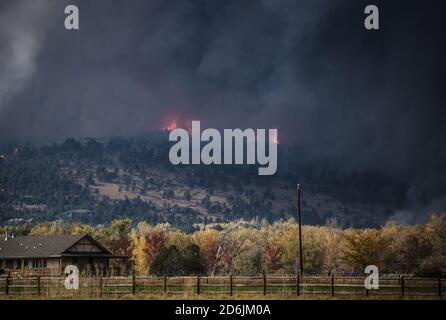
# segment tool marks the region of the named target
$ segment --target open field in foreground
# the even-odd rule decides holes
[[[136,276],[122,277],[106,277],[80,278],[79,285],[79,290],[67,290],[64,285],[65,277],[48,277],[0,278],[0,299],[445,299],[444,288],[445,280],[440,278],[382,278],[379,282],[379,290],[365,290],[363,277],[306,277],[265,275],[257,277],[140,277]]]

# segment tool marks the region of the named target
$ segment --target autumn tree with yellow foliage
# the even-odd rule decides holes
[[[135,227],[130,219],[120,219],[114,221],[108,226],[95,227],[83,224],[68,224],[58,221],[40,223],[31,227],[4,226],[0,228],[0,232],[13,232],[19,235],[32,235],[89,234],[116,254],[130,256],[134,271],[140,274],[151,274],[151,265],[162,252],[166,253],[175,249],[176,255],[196,264],[191,270],[201,270],[200,262],[208,275],[230,274],[254,276],[264,271],[271,273],[294,273],[296,269],[296,259],[298,252],[298,225],[292,221],[281,221],[270,224],[263,221],[235,221],[228,223],[197,225],[193,226],[199,230],[189,234],[176,229],[167,224],[151,225],[141,221]],[[434,215],[428,223],[415,225],[399,225],[392,223],[377,229],[340,229],[333,220],[324,226],[303,226],[304,272],[308,275],[363,275],[366,265],[376,265],[383,273],[405,273],[428,276],[440,276],[446,274],[446,213]]]

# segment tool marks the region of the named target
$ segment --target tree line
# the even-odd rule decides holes
[[[169,224],[159,224],[153,225],[146,222],[133,223],[129,218],[115,220],[108,226],[93,226],[85,224],[70,224],[58,221],[40,223],[36,225],[4,226],[0,231],[24,235],[85,234],[91,235],[116,254],[129,256],[133,270],[139,274],[165,275],[169,276],[186,275],[226,275],[230,274],[252,276],[265,272],[270,273],[294,273],[296,269],[296,257],[298,253],[297,224],[292,220],[275,222],[271,224],[264,221],[235,221],[228,223],[198,225],[194,227],[196,231],[189,233],[176,229]],[[404,274],[426,276],[440,276],[446,274],[446,213],[431,216],[429,223],[410,226],[391,223],[376,229],[340,229],[334,220],[324,226],[303,226],[303,249],[304,273],[310,275],[364,275],[364,268],[368,265],[377,265],[381,274]]]

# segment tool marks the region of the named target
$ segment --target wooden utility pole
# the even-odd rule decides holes
[[[134,295],[136,292],[136,278],[135,273],[133,270],[132,281],[132,294]]]
[[[38,295],[41,295],[41,281],[40,276],[37,276],[37,291]]]
[[[299,269],[300,275],[303,275],[303,258],[302,237],[302,231],[301,210],[301,191],[300,184],[298,184],[297,187],[297,207],[298,223],[299,251]]]

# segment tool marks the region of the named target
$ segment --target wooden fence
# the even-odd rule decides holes
[[[0,277],[0,296],[15,295],[35,295],[58,296],[78,294],[90,297],[100,297],[108,295],[147,294],[157,295],[174,294],[215,294],[232,296],[236,294],[271,295],[310,295],[314,294],[332,296],[370,296],[375,295],[412,296],[443,297],[444,280],[440,278],[379,278],[379,290],[366,290],[363,277],[311,277],[264,275],[258,277],[242,277],[238,276],[216,277],[142,277],[138,276],[120,277],[81,277],[79,280],[80,290],[67,290],[64,284],[65,278],[57,276],[11,277]]]

